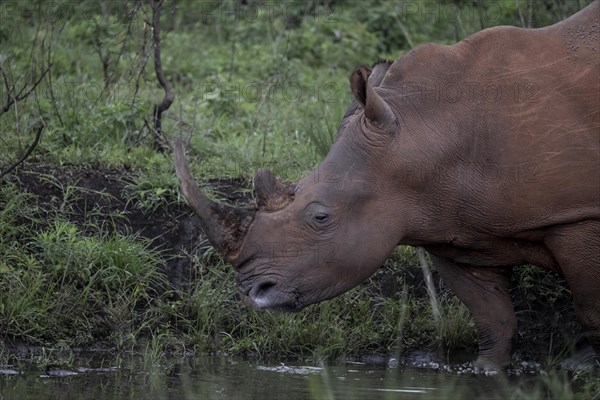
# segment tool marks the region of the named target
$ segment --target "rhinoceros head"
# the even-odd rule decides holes
[[[357,69],[350,78],[352,91],[356,99],[342,121],[338,138],[323,163],[314,171],[295,185],[283,185],[266,169],[259,170],[254,180],[256,195],[256,207],[252,210],[231,208],[212,202],[199,190],[185,163],[183,145],[179,142],[176,147],[176,168],[183,193],[189,204],[202,220],[203,227],[212,244],[236,269],[236,280],[242,297],[255,309],[271,308],[289,311],[297,311],[308,305],[334,297],[354,287],[374,273],[391,253],[398,242],[399,233],[391,211],[397,206],[391,196],[380,166],[388,161],[386,155],[399,123],[390,106],[376,90],[390,64],[376,64],[372,71],[364,67]]]

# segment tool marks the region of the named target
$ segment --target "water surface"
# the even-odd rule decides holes
[[[550,381],[548,375],[532,372],[510,376],[502,374],[490,376],[473,374],[461,367],[430,365],[425,368],[354,363],[327,365],[305,362],[272,362],[224,357],[196,356],[153,362],[147,358],[127,360],[102,358],[82,361],[80,367],[64,369],[54,366],[41,370],[12,365],[0,366],[0,400],[52,399],[72,400],[125,399],[249,399],[271,400],[288,399],[460,399],[547,398],[549,384],[564,385],[559,389],[570,391],[568,378],[553,377]]]

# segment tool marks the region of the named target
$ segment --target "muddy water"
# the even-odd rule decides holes
[[[125,362],[117,359],[87,360],[84,366],[65,369],[51,366],[42,371],[14,365],[0,366],[0,400],[53,399],[67,400],[130,399],[258,399],[262,400],[301,399],[470,399],[538,398],[546,390],[543,376],[539,372],[522,374],[518,377],[473,375],[459,367],[450,368],[435,365],[424,368],[354,363],[325,366],[299,362],[267,362],[219,357],[191,357],[167,361],[153,362],[148,358]]]

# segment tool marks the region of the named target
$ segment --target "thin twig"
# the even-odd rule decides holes
[[[128,15],[128,22],[126,30],[125,37],[121,43],[121,46],[117,56],[116,60],[113,64],[112,72],[108,73],[108,64],[105,73],[105,84],[100,94],[96,100],[97,101],[101,98],[104,93],[108,88],[109,84],[112,80],[117,71],[118,66],[123,55],[124,54],[126,45],[132,33],[132,27],[135,17],[143,4],[143,1],[137,2]]]
[[[117,68],[120,61],[125,51],[125,49],[128,39],[131,35],[132,31],[132,27],[134,19],[143,3],[141,0],[132,9],[128,16],[128,22],[125,37],[121,43],[121,47],[117,56],[116,62],[114,64],[113,70],[110,75],[109,80],[112,80],[113,75],[117,72]]]
[[[8,76],[2,65],[5,59],[1,59],[3,60],[0,60],[0,74],[2,78],[5,87],[6,95],[6,99],[8,99],[12,98],[12,89],[13,89],[9,83],[11,81]],[[9,107],[11,106],[6,106]]]
[[[31,85],[26,78],[24,84],[17,91],[17,82],[11,83],[8,76],[5,71],[1,62],[0,63],[0,72],[6,88],[6,94],[4,102],[0,110],[0,116],[9,110],[12,105],[28,97],[39,85],[46,75],[51,70],[52,64],[49,59],[46,68],[42,70],[40,76]],[[31,50],[29,63],[33,69],[32,77],[34,76],[35,70],[34,56],[33,53],[38,39],[39,25],[35,35],[34,43]],[[46,34],[44,36],[42,44],[42,50],[45,46]]]
[[[22,100],[29,96],[37,87],[41,82],[45,76],[50,70],[53,64],[49,64],[42,72],[40,76],[28,90],[24,94],[23,92],[28,84],[26,84],[20,89],[18,94],[13,97],[9,92],[1,109],[0,107],[0,117],[3,113],[7,112],[14,103]],[[6,79],[6,76],[0,64],[0,73],[1,71],[4,79]]]
[[[148,24],[144,21],[143,39],[140,50],[140,57],[139,70],[137,76],[135,80],[135,89],[132,97],[131,108],[133,109],[139,92],[140,86],[140,81],[143,74],[145,70],[149,56],[149,52],[146,50],[147,38],[147,31]]]
[[[397,18],[397,23],[409,46],[412,50],[415,47],[409,32],[407,28],[405,26],[400,20],[400,18]]]
[[[64,125],[63,120],[61,114],[57,105],[58,103],[55,96],[54,91],[52,80],[52,70],[47,74],[48,86],[48,91],[53,109],[56,116],[62,128]],[[47,57],[47,65],[52,65],[52,41],[51,39],[48,46]],[[67,24],[66,20],[63,25],[59,30],[59,35]],[[54,36],[54,27],[52,27],[51,33],[52,37]],[[65,138],[65,134],[63,130],[63,139]]]
[[[480,29],[481,30],[485,29],[485,21],[482,0],[477,0],[476,2],[477,6],[478,14],[479,15]]]
[[[99,57],[102,64],[104,84],[104,89],[108,88],[110,81],[109,71],[110,61],[110,50],[107,49],[105,54],[102,53],[102,42],[100,39],[101,30],[100,32],[100,26],[97,21],[95,21],[94,46],[95,50]]]
[[[235,55],[237,36],[237,24],[234,24],[234,27],[232,31],[231,45],[230,62],[229,70],[228,75],[228,80],[231,81],[235,64]]]
[[[526,26],[523,13],[520,4],[520,0],[515,0],[516,9],[517,9],[519,17],[521,23],[521,27],[525,28]]]
[[[42,121],[36,125],[36,132],[35,139],[21,158],[13,164],[5,171],[0,174],[0,180],[6,175],[15,169],[19,165],[25,161],[34,150],[37,146],[40,140],[43,131],[46,125]]]

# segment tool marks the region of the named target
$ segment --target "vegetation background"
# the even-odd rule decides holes
[[[237,298],[231,269],[209,248],[177,189],[169,143],[180,135],[190,142],[188,149],[194,174],[219,199],[240,204],[252,202],[251,179],[258,167],[267,166],[286,181],[294,181],[312,169],[325,155],[336,134],[337,125],[351,100],[347,77],[356,66],[395,58],[424,42],[453,43],[481,29],[502,24],[537,27],[555,23],[590,3],[586,0],[502,1],[350,1],[338,0],[270,2],[266,1],[120,1],[48,2],[31,0],[0,2],[0,322],[4,352],[16,343],[27,343],[50,352],[77,348],[148,349],[158,356],[166,351],[191,351],[264,356],[314,356],[325,359],[374,353],[399,355],[413,349],[429,349],[448,355],[461,349],[473,354],[477,347],[474,327],[467,310],[433,274],[441,308],[441,322],[435,322],[415,250],[402,246],[371,280],[342,296],[293,315],[250,311]],[[558,275],[526,265],[515,272],[513,296],[520,319],[518,353],[551,366],[568,354],[580,337],[568,290]],[[175,99],[157,126],[154,110],[165,98],[164,86],[157,81],[153,13],[160,4],[160,67]]]

